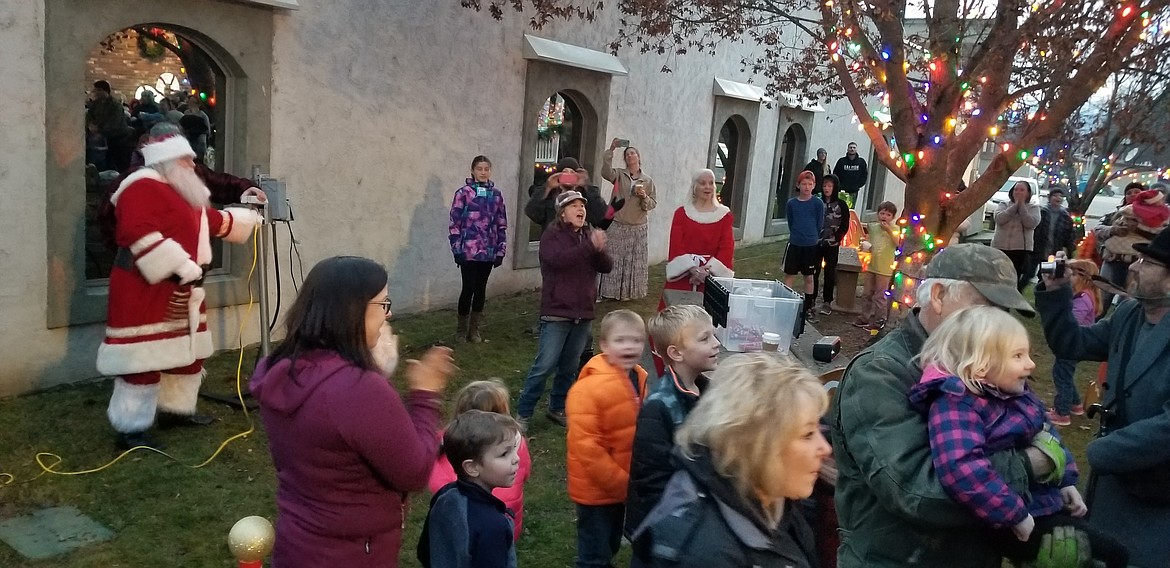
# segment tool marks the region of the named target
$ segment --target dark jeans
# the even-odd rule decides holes
[[[1058,359],[1054,360],[1052,372],[1055,389],[1054,409],[1057,414],[1065,416],[1069,415],[1073,406],[1081,404],[1081,399],[1075,381],[1076,360]]]
[[[1031,251],[1023,250],[1003,250],[1011,261],[1015,270],[1017,277],[1017,289],[1022,291],[1030,280],[1032,275],[1028,273],[1032,255]]]
[[[823,269],[824,275],[824,280],[823,299],[826,304],[833,302],[837,278],[836,274],[840,249],[839,245],[832,246],[825,244],[818,244],[818,255],[819,259],[816,265],[816,271],[814,274],[814,295],[820,284],[820,276]]]
[[[1023,543],[1017,539],[1010,527],[993,531],[991,539],[992,546],[997,552],[1011,560],[1028,561],[1035,560],[1039,552],[1042,536],[1052,532],[1056,526],[1071,526],[1088,535],[1092,557],[1096,560],[1105,562],[1107,568],[1126,568],[1128,564],[1128,551],[1120,542],[1097,528],[1089,524],[1087,520],[1062,513],[1058,513],[1035,518],[1035,527],[1028,541]]]
[[[625,508],[623,503],[608,505],[577,505],[577,568],[612,568],[612,560],[620,548]]]
[[[537,403],[543,394],[545,388],[547,375],[552,371],[556,371],[549,400],[548,409],[554,412],[564,412],[567,393],[575,380],[579,369],[580,357],[590,337],[592,319],[576,321],[541,321],[537,356],[522,389],[517,406],[517,414],[522,417],[529,417],[533,415]]]
[[[462,278],[462,288],[458,303],[458,315],[468,315],[471,311],[478,312],[483,312],[487,282],[493,267],[493,263],[481,261],[465,261],[460,267]]]

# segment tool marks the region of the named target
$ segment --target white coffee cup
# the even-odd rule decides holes
[[[779,334],[770,332],[765,332],[762,336],[762,349],[766,352],[777,352],[779,349],[781,338]]]

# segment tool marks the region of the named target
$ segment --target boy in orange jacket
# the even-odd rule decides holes
[[[646,388],[647,373],[639,364],[646,341],[646,327],[641,317],[631,310],[617,310],[606,315],[600,323],[599,342],[602,353],[594,357],[586,364],[568,395],[566,404],[568,487],[569,496],[577,506],[577,567],[608,567],[620,547],[633,441],[637,417]]]

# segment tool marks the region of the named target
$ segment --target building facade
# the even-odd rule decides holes
[[[214,167],[245,177],[257,169],[284,182],[294,221],[276,225],[274,249],[280,253],[283,303],[291,302],[289,225],[306,266],[331,255],[356,253],[386,264],[396,311],[406,312],[451,306],[459,292],[445,237],[451,196],[467,176],[472,156],[489,155],[495,183],[505,191],[510,223],[509,259],[492,277],[489,294],[539,287],[535,233],[522,213],[528,186],[542,174],[554,135],[560,154],[574,154],[600,180],[597,169],[611,138],[629,138],[659,189],[659,207],[650,215],[650,261],[664,260],[672,211],[687,199],[691,175],[706,166],[723,178],[722,200],[734,211],[737,238],[745,244],[786,233],[782,209],[796,174],[822,146],[833,164],[851,140],[871,162],[871,203],[900,199],[900,191],[885,181],[847,104],[814,105],[763,98],[762,79],[741,73],[739,62],[752,46],[731,45],[717,55],[662,56],[606,52],[617,25],[611,10],[597,23],[555,21],[537,33],[527,29],[524,15],[509,15],[501,22],[460,7],[456,0],[328,3],[316,1],[132,0],[0,0],[0,52],[6,79],[0,82],[0,149],[0,218],[0,397],[97,377],[93,359],[104,332],[105,286],[91,225],[96,193],[83,104],[96,73],[107,73],[113,44],[96,60],[95,49],[117,31],[146,27],[199,56],[199,69],[180,68],[149,44],[137,48],[156,60],[154,66],[127,65],[166,75],[180,95],[199,82],[212,119]],[[236,346],[249,295],[250,247],[228,247],[219,252],[217,269],[208,280],[210,324],[219,347]],[[114,94],[128,100],[135,82],[153,85],[151,77],[120,77]],[[258,341],[259,324],[245,321],[244,343]]]

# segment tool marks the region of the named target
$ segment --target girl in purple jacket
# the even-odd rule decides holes
[[[507,214],[503,196],[491,180],[491,161],[486,157],[481,155],[474,158],[471,167],[472,177],[466,179],[464,186],[455,192],[450,212],[449,236],[451,251],[462,276],[462,289],[458,302],[456,342],[468,341],[478,343],[483,341],[480,329],[488,279],[493,268],[501,265],[506,253]]]
[[[1075,318],[1080,326],[1092,326],[1101,312],[1101,291],[1092,283],[1092,277],[1099,274],[1097,266],[1091,261],[1083,259],[1069,260],[1066,268],[1069,272],[1073,291],[1072,310]],[[1055,390],[1053,410],[1049,411],[1048,417],[1055,426],[1069,426],[1071,422],[1070,415],[1084,415],[1084,409],[1074,378],[1077,361],[1057,358],[1053,361],[1052,374]]]
[[[258,401],[276,471],[278,515],[273,565],[285,568],[332,566],[393,568],[397,566],[408,493],[424,488],[438,452],[439,410],[443,390],[455,369],[449,348],[433,347],[418,361],[409,361],[406,370],[407,395],[401,397],[388,380],[397,363],[397,339],[385,321],[391,314],[385,268],[370,260],[358,257],[332,257],[314,266],[285,318],[286,337],[257,368],[250,381],[250,391]]]
[[[1079,475],[1072,457],[1046,422],[1043,402],[1028,388],[1027,382],[1035,366],[1029,355],[1028,331],[1012,314],[993,306],[978,306],[956,311],[928,336],[919,357],[923,372],[922,380],[910,389],[909,402],[926,416],[933,464],[938,480],[946,494],[994,530],[991,540],[1001,554],[1015,561],[1033,561],[1040,551],[1041,537],[1059,526],[1071,526],[1088,535],[1093,556],[1112,568],[1125,568],[1129,557],[1120,543],[1096,529],[1083,519],[1088,510],[1075,484]],[[1009,449],[1022,450],[1034,446],[1055,463],[1054,471],[1046,478],[1027,487],[1030,499],[1013,489],[1001,473],[994,469],[988,456]]]

